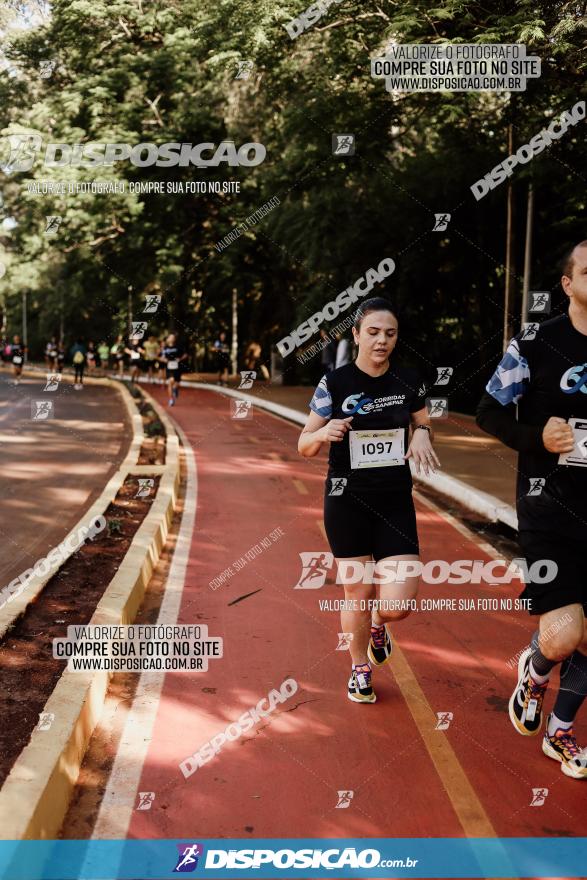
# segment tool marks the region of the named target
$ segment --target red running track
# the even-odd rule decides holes
[[[258,409],[247,422],[230,419],[230,399],[213,391],[184,389],[172,415],[185,433],[195,454],[198,474],[197,516],[179,622],[208,624],[210,635],[224,638],[224,658],[211,661],[207,674],[167,673],[138,790],[157,793],[150,811],[132,811],[130,838],[282,837],[559,836],[582,834],[585,788],[560,773],[559,765],[542,755],[539,738],[523,738],[512,729],[506,707],[517,673],[506,662],[527,644],[534,625],[525,611],[501,612],[417,613],[392,627],[396,650],[390,664],[375,671],[376,705],[355,705],[345,697],[350,655],[338,650],[339,613],[319,610],[319,600],[341,598],[341,588],[329,582],[319,590],[293,590],[300,573],[300,552],[329,550],[321,528],[325,455],[308,462],[297,455],[297,427]],[[289,677],[300,683],[298,692],[238,740],[226,743],[217,755],[186,780],[177,765]],[[490,559],[477,542],[424,500],[416,498],[423,559]],[[424,586],[420,597],[516,597],[518,586]],[[209,582],[276,528],[285,535],[214,591]],[[446,731],[435,729],[438,712],[453,712],[453,719]],[[543,806],[530,806],[533,788],[549,788]],[[355,792],[349,808],[336,808],[340,790]],[[587,738],[585,724],[577,732]]]

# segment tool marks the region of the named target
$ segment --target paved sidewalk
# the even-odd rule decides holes
[[[414,837],[573,836],[580,833],[584,806],[584,787],[562,775],[559,764],[542,755],[539,738],[520,738],[509,722],[507,704],[516,677],[515,656],[527,644],[534,625],[525,613],[507,605],[519,592],[519,584],[423,584],[420,599],[448,603],[424,608],[392,626],[394,649],[390,663],[375,672],[376,705],[358,707],[345,696],[350,656],[339,648],[339,615],[335,606],[342,593],[330,570],[322,588],[297,589],[301,553],[323,554],[327,548],[322,522],[325,451],[310,461],[296,454],[297,426],[260,409],[249,422],[232,420],[229,400],[209,390],[187,387],[169,415],[181,426],[196,461],[195,526],[190,535],[178,623],[208,625],[210,636],[223,638],[223,658],[211,660],[207,673],[167,672],[160,694],[149,690],[148,679],[141,679],[138,698],[126,721],[120,744],[123,756],[110,777],[97,824],[80,808],[75,816],[75,835],[135,839],[176,839],[211,838],[322,837]],[[423,560],[490,559],[482,545],[420,496],[416,500]],[[250,727],[240,720],[289,679],[298,691]],[[532,807],[533,788],[547,788],[549,797],[539,810]],[[193,759],[186,779],[179,765],[202,749],[201,766]],[[152,807],[139,810],[139,792],[153,793]],[[347,809],[337,808],[343,792],[353,792]],[[164,390],[158,387],[154,396],[164,404]],[[96,785],[88,767],[85,785]],[[264,550],[248,558],[250,547]],[[210,741],[223,743],[215,753]]]

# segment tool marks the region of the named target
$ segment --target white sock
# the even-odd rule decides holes
[[[553,712],[549,718],[548,725],[548,729],[547,731],[549,736],[554,736],[554,735],[558,729],[566,730],[570,730],[573,725],[573,721],[569,722],[563,721],[557,717]]]
[[[534,666],[531,659],[529,667],[531,678],[539,684],[543,684],[549,681],[550,676],[550,672],[546,675],[540,675],[535,671]]]

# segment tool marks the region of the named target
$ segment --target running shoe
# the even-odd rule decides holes
[[[392,643],[389,634],[385,625],[379,627],[371,626],[371,635],[367,651],[369,659],[374,666],[381,666],[390,658],[392,651]]]
[[[545,755],[561,763],[561,769],[564,774],[575,779],[587,779],[587,753],[578,746],[573,729],[569,729],[557,729],[554,735],[550,736],[547,731],[543,739],[542,748]]]
[[[168,403],[169,406],[174,406],[175,404],[175,399],[174,397],[170,397]]]
[[[371,671],[368,665],[366,664],[358,668],[354,667],[351,674],[348,685],[348,698],[352,701],[362,703],[374,703],[376,700],[376,695],[372,688],[371,677]]]
[[[548,683],[540,684],[533,679],[530,674],[530,660],[534,650],[530,646],[520,656],[518,666],[519,680],[509,702],[509,714],[513,725],[520,734],[527,736],[532,736],[539,733],[542,723],[542,706]]]

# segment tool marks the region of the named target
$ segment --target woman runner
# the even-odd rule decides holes
[[[99,360],[99,365],[103,371],[107,370],[109,362],[109,358],[110,350],[107,342],[103,341],[98,345],[97,351]]]
[[[138,381],[143,364],[143,357],[145,353],[145,349],[141,344],[139,337],[133,337],[130,341],[129,346],[124,349],[125,353],[129,356],[130,362],[130,380],[133,384]]]
[[[92,373],[95,369],[97,365],[97,354],[94,342],[89,340],[88,344],[88,348],[86,354],[86,362],[89,373]]]
[[[14,384],[18,385],[20,382],[26,350],[26,348],[21,344],[20,337],[21,336],[15,335],[11,347],[11,352],[10,356],[12,361],[13,366]]]
[[[57,350],[57,372],[61,374],[63,372],[63,368],[65,360],[65,347],[64,342],[61,338],[58,343]]]
[[[120,333],[111,347],[110,351],[113,361],[113,366],[115,370],[117,370],[120,379],[122,379],[124,372],[125,346],[122,335]]]
[[[416,472],[433,470],[440,464],[432,447],[429,420],[424,401],[426,391],[416,371],[397,366],[391,357],[398,339],[398,321],[389,301],[377,297],[366,300],[356,311],[353,336],[358,349],[357,360],[329,372],[320,380],[310,404],[311,412],[299,439],[298,450],[304,457],[314,457],[325,443],[330,443],[329,464],[324,503],[324,524],[331,550],[337,561],[339,580],[366,562],[362,583],[344,583],[345,601],[340,624],[349,642],[352,665],[347,697],[354,702],[375,703],[370,667],[385,664],[393,648],[385,623],[407,617],[418,588],[418,577],[412,573],[420,556],[408,458],[414,461]]]
[[[58,348],[56,338],[54,335],[49,342],[47,342],[45,349],[45,360],[48,371],[49,370],[54,373],[57,365]]]

